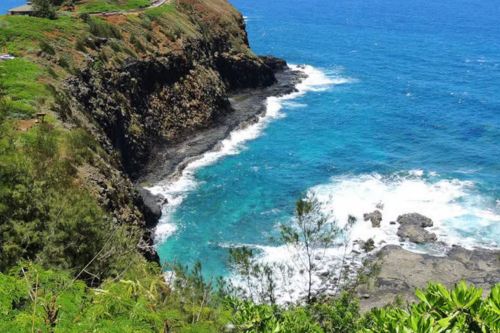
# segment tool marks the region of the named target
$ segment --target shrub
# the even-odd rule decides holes
[[[33,0],[33,7],[34,15],[38,17],[52,19],[56,19],[57,15],[55,9],[52,4],[50,0]]]
[[[136,35],[132,35],[130,38],[130,42],[136,49],[137,50],[143,52],[145,51],[145,47],[144,46],[139,39],[136,39],[138,38],[134,36]]]
[[[89,24],[90,33],[95,36],[105,38],[112,38],[121,39],[121,34],[119,30],[114,26],[100,19],[95,18],[91,18],[87,23]]]
[[[45,53],[49,55],[55,55],[56,53],[55,49],[48,43],[45,41],[41,41],[39,44],[40,50]]]
[[[86,48],[85,41],[85,37],[82,37],[78,39],[77,40],[75,43],[75,49],[84,53],[87,51]]]
[[[413,305],[407,310],[394,307],[373,310],[367,317],[367,327],[361,331],[366,333],[387,332],[500,332],[500,284],[495,285],[487,299],[482,299],[482,290],[466,284],[463,280],[450,291],[440,284],[430,284],[426,290],[420,290],[415,293],[420,302]]]
[[[79,16],[79,17],[83,22],[88,23],[90,22],[91,18],[90,14],[86,13],[81,13]]]

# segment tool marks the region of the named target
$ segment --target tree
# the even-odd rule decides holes
[[[275,265],[260,263],[256,260],[254,251],[250,248],[246,246],[240,247],[229,249],[229,266],[238,273],[243,280],[242,282],[243,286],[238,286],[230,285],[231,290],[227,294],[236,294],[244,298],[256,301],[272,304],[276,304],[276,290],[277,284],[274,277],[277,270],[283,268]]]
[[[333,247],[337,238],[342,231],[329,216],[324,213],[318,200],[314,196],[299,200],[296,204],[296,210],[295,217],[292,225],[281,225],[281,238],[283,242],[293,248],[300,273],[305,272],[306,276],[306,302],[311,303],[314,298],[313,284],[315,276],[319,269],[315,261],[320,260],[324,257],[325,250]]]
[[[344,227],[340,228],[332,217],[324,212],[320,203],[313,195],[300,200],[296,204],[295,216],[290,224],[284,224],[280,226],[280,240],[287,248],[290,258],[287,262],[264,262],[259,259],[254,250],[247,247],[234,248],[229,250],[229,265],[237,274],[240,278],[230,285],[232,293],[246,299],[271,304],[275,304],[279,299],[282,303],[287,295],[292,303],[296,301],[298,297],[303,297],[309,305],[320,295],[327,291],[338,291],[345,286],[343,282],[356,283],[350,276],[350,270],[345,267],[350,242],[348,233],[357,220],[350,215]],[[324,269],[327,263],[339,259],[339,264],[333,269]],[[338,249],[342,250],[340,258],[331,255],[331,249]]]
[[[56,12],[51,0],[33,0],[33,7],[34,15],[38,17],[53,19],[57,18]]]

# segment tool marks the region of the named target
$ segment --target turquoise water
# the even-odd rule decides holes
[[[188,170],[180,181],[169,185],[161,184],[153,189],[168,196],[171,202],[158,229],[158,249],[162,260],[179,260],[188,265],[200,259],[207,275],[226,274],[227,247],[240,244],[265,245],[263,255],[272,256],[279,245],[269,239],[276,234],[276,225],[291,220],[295,200],[308,192],[315,192],[326,209],[333,209],[340,225],[350,213],[360,218],[353,232],[352,239],[374,237],[377,242],[398,243],[395,227],[389,224],[398,214],[416,211],[435,219],[437,237],[450,244],[498,246],[500,241],[500,7],[495,0],[445,0],[429,1],[294,0],[254,1],[234,0],[233,4],[245,14],[252,48],[259,54],[271,54],[282,57],[294,64],[309,64],[320,73],[308,68],[316,80],[304,95],[285,101],[271,101],[271,107],[283,106],[278,115],[266,119],[260,128],[239,133],[226,143],[225,153],[209,155]],[[362,214],[373,210],[379,201],[384,204],[383,228],[375,230],[361,219]]]
[[[225,143],[223,151],[209,154],[190,166],[180,180],[171,184],[159,184],[152,190],[165,194],[170,200],[158,230],[158,249],[162,260],[178,260],[189,265],[200,259],[207,275],[227,274],[226,264],[228,247],[243,244],[259,246],[264,256],[286,260],[277,243],[271,240],[279,223],[288,223],[293,213],[294,201],[309,192],[315,192],[326,210],[332,210],[340,225],[350,213],[359,218],[351,239],[374,237],[377,242],[398,243],[395,227],[388,224],[400,214],[415,211],[433,218],[438,237],[449,244],[497,247],[500,243],[500,6],[496,0],[445,0],[429,1],[293,0],[233,0],[234,5],[246,15],[251,45],[257,53],[283,57],[293,64],[307,64],[308,82],[300,87],[302,94],[286,100],[270,99],[268,116],[259,124],[247,130],[236,133]],[[362,214],[373,210],[380,201],[384,204],[382,228],[375,230],[361,219]],[[16,0],[3,0],[0,4],[0,13],[25,2]]]

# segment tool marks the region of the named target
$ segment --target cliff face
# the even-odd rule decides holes
[[[283,68],[285,62],[269,57],[256,57],[250,50],[242,16],[224,0],[179,0],[175,6],[176,14],[145,19],[147,24],[128,21],[118,26],[123,36],[132,32],[137,36],[148,36],[143,40],[136,36],[131,50],[139,55],[114,62],[113,55],[103,62],[102,56],[114,41],[108,38],[100,38],[89,58],[73,76],[66,80],[63,108],[67,108],[68,119],[79,126],[83,126],[97,138],[106,154],[101,162],[81,168],[80,175],[102,205],[112,213],[118,223],[137,224],[145,229],[144,241],[138,247],[151,258],[156,258],[151,246],[152,242],[151,232],[147,229],[154,226],[159,216],[159,212],[148,209],[134,188],[133,180],[140,176],[143,167],[151,156],[152,149],[159,144],[163,146],[181,142],[197,131],[216,125],[223,117],[233,111],[228,100],[228,94],[243,89],[269,86],[276,82],[274,71]],[[173,19],[178,27],[174,37],[167,31],[172,23]]]

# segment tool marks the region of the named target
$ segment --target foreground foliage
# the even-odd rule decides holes
[[[453,332],[500,332],[500,284],[495,287],[487,298],[482,298],[480,289],[461,283],[451,290],[437,284],[431,284],[427,289],[417,292],[419,302],[406,308],[390,307],[374,310],[364,315],[360,315],[357,301],[350,295],[345,293],[335,299],[323,299],[306,306],[293,306],[286,308],[275,305],[257,304],[230,296],[203,280],[199,264],[190,272],[179,267],[173,267],[176,278],[165,282],[165,278],[155,264],[142,264],[131,274],[121,279],[109,279],[97,288],[91,288],[64,271],[47,270],[31,263],[13,268],[8,274],[0,274],[0,332],[226,332],[267,333],[385,332],[428,333]]]

